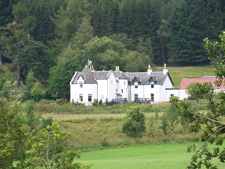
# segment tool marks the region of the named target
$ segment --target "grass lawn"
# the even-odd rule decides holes
[[[192,154],[186,152],[186,147],[195,143],[191,142],[186,143],[170,143],[159,145],[150,145],[146,146],[142,145],[138,146],[121,148],[100,150],[96,151],[86,152],[81,153],[81,158],[77,161],[87,164],[93,164],[92,169],[184,169],[189,164]],[[216,163],[219,169],[224,169],[225,166],[221,164],[217,161]],[[198,147],[203,143],[197,143]]]

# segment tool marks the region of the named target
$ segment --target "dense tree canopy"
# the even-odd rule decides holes
[[[87,58],[92,59],[96,70],[107,69],[113,69],[117,63],[123,71],[145,71],[147,64],[162,65],[169,62],[169,64],[174,66],[206,65],[210,63],[206,52],[203,47],[203,38],[208,37],[213,40],[217,40],[219,32],[225,28],[225,12],[224,1],[220,0],[213,0],[211,1],[199,0],[194,1],[188,0],[111,0],[21,0],[12,0],[5,2],[0,2],[1,15],[0,20],[0,28],[1,32],[0,37],[0,65],[6,61],[11,63],[13,71],[16,71],[17,83],[18,88],[21,81],[25,82],[27,74],[32,67],[35,78],[46,85],[49,77],[49,70],[58,64],[65,64],[60,62],[66,62],[69,58],[75,65],[72,66],[73,71],[82,69],[87,62]]]

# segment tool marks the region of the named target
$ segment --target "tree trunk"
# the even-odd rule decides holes
[[[17,81],[16,88],[19,88],[20,86],[21,74],[21,70],[20,66],[17,66]]]
[[[0,56],[0,65],[2,65],[2,56]]]

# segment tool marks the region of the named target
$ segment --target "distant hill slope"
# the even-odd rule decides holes
[[[182,79],[185,78],[201,78],[203,76],[211,76],[215,75],[213,69],[214,71],[214,68],[209,66],[199,66],[195,67],[168,67],[168,70],[174,83],[174,87],[176,88],[180,86],[179,85]],[[163,69],[163,67],[156,67],[156,70],[154,71],[162,71]]]

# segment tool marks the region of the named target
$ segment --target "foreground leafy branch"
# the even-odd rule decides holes
[[[84,165],[80,163],[73,163],[75,157],[79,158],[80,157],[78,153],[74,151],[71,150],[66,143],[68,139],[72,136],[68,133],[64,132],[60,130],[58,125],[54,122],[52,126],[48,126],[45,128],[36,133],[36,131],[33,131],[32,136],[30,140],[31,149],[26,153],[31,155],[28,166],[37,167],[41,167],[50,169],[51,168],[66,168],[71,169],[86,169],[90,168],[90,165]]]
[[[220,91],[216,95],[210,83],[206,83],[200,84],[201,83],[196,83],[188,87],[188,92],[192,97],[199,98],[203,98],[207,100],[207,111],[203,113],[198,111],[194,109],[192,104],[184,99],[184,101],[180,100],[176,97],[171,98],[170,103],[176,107],[176,114],[190,121],[191,125],[190,126],[191,131],[196,132],[201,132],[201,141],[205,143],[198,149],[194,145],[188,148],[188,152],[195,151],[195,153],[192,157],[191,162],[188,168],[193,169],[200,168],[204,165],[208,169],[216,169],[217,167],[212,163],[212,159],[216,158],[220,160],[220,162],[225,163],[225,149],[223,145],[223,139],[225,132],[225,125],[224,121],[225,113],[225,95],[224,91]],[[220,42],[212,42],[208,40],[210,39],[205,38],[205,47],[208,52],[209,59],[216,60],[217,64],[215,68],[215,73],[218,79],[215,85],[219,86],[223,86],[225,81],[224,79],[225,75],[225,30],[220,36]],[[214,145],[212,149],[208,147],[209,143]]]

